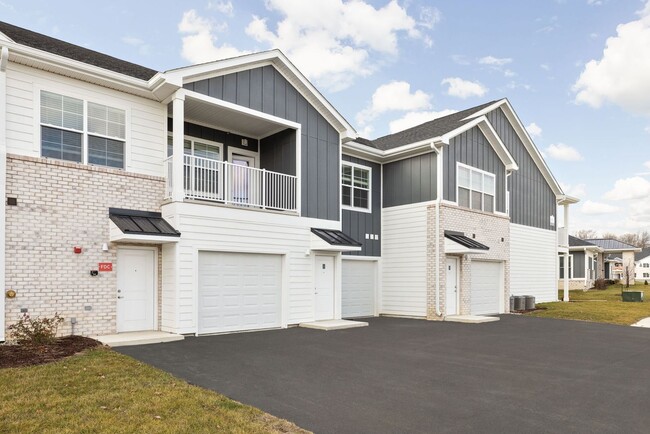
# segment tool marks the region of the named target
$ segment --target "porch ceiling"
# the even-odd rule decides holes
[[[185,101],[185,120],[213,127],[221,130],[259,139],[269,136],[288,128],[288,126],[254,114],[243,110],[241,111],[225,105],[214,104],[204,100],[187,95]],[[169,116],[172,116],[172,108],[170,103],[168,110]]]

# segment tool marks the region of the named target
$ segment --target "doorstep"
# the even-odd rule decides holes
[[[363,327],[370,325],[366,322],[361,321],[341,320],[321,320],[310,322],[300,323],[299,326],[300,327],[323,330],[327,331]]]
[[[467,323],[483,323],[499,321],[500,318],[496,317],[485,316],[471,315],[452,315],[444,317],[444,321],[452,322]]]
[[[149,344],[158,343],[163,343],[183,340],[184,336],[167,332],[157,331],[138,331],[134,332],[128,332],[99,336],[92,336],[90,337],[108,346],[113,347]]]

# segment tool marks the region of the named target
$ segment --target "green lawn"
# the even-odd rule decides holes
[[[191,385],[157,369],[105,348],[100,348],[51,364],[21,368],[0,369],[0,432],[45,433],[242,433],[306,432],[288,422],[274,417],[254,408],[236,402],[216,393]]]
[[[636,284],[632,289],[645,291],[646,302],[621,302],[621,285],[612,285],[604,290],[597,290],[593,289],[588,291],[572,290],[569,297],[571,302],[567,303],[563,302],[541,303],[536,306],[547,309],[539,310],[526,314],[531,316],[581,320],[601,322],[624,325],[629,325],[635,323],[643,318],[650,317],[650,287],[642,284]],[[563,291],[559,291],[559,298],[562,298]]]

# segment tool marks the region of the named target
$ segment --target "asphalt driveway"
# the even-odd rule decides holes
[[[117,348],[123,353],[165,370],[194,384],[215,390],[236,400],[256,407],[318,433],[477,432],[487,433],[522,432],[650,432],[650,330],[594,323],[513,316],[503,316],[500,322],[481,324],[442,323],[408,319],[382,318],[369,319],[370,327],[328,332],[298,328],[283,330],[190,338],[173,343]]]

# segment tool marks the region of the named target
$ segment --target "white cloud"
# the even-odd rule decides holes
[[[650,161],[646,161],[644,164],[645,167],[649,169],[650,169]]]
[[[530,136],[534,138],[536,137],[540,137],[542,133],[542,128],[538,126],[535,122],[531,123],[525,127]]]
[[[475,96],[479,97],[483,96],[488,92],[488,88],[487,88],[479,82],[464,80],[458,77],[449,77],[442,80],[441,85],[449,85],[447,92],[448,95],[458,97],[464,99]]]
[[[374,72],[381,62],[395,58],[399,54],[398,41],[401,36],[423,40],[425,45],[433,43],[421,30],[431,28],[439,17],[432,8],[419,17],[424,21],[417,22],[396,0],[391,1],[383,7],[377,8],[363,1],[338,1],[309,2],[302,0],[267,0],[265,4],[268,10],[283,17],[273,27],[268,18],[254,17],[245,29],[247,34],[259,43],[281,49],[307,77],[331,91],[338,91],[347,88],[358,78],[367,76]]]
[[[617,26],[617,35],[607,39],[601,60],[590,60],[584,67],[583,71],[574,85],[572,90],[576,93],[575,102],[584,103],[597,108],[608,102],[615,104],[630,112],[639,114],[650,115],[650,98],[646,97],[650,94],[650,47],[650,1],[648,1],[643,11],[639,12],[639,19]]]
[[[586,196],[586,184],[582,183],[574,185],[559,183],[564,193],[570,196],[581,198]]]
[[[479,59],[478,62],[480,64],[494,66],[503,66],[512,62],[512,58],[499,58],[492,56],[486,56]]]
[[[540,68],[541,68],[546,71],[550,71],[551,68],[550,67],[548,64],[540,64]]]
[[[391,134],[404,130],[447,115],[455,113],[457,110],[446,109],[439,111],[417,111],[409,112],[400,118],[389,122],[389,129]]]
[[[616,181],[613,189],[605,193],[604,198],[608,200],[621,200],[644,199],[648,199],[650,196],[650,181],[638,176],[620,179]]]
[[[234,14],[234,8],[232,2],[230,0],[226,1],[218,1],[214,2],[210,1],[207,7],[209,9],[215,10],[227,16],[232,17]]]
[[[433,7],[422,7],[420,10],[419,19],[418,23],[424,27],[429,29],[433,29],[436,24],[441,20],[442,16],[441,12],[437,8]]]
[[[471,63],[467,57],[468,56],[457,54],[455,54],[450,56],[453,62],[460,65],[468,65]]]
[[[238,56],[247,53],[227,44],[216,45],[217,39],[214,33],[219,31],[219,26],[209,19],[199,16],[196,11],[194,9],[184,12],[181,22],[178,25],[178,31],[183,35],[182,40],[182,57],[188,61],[194,63],[201,63],[226,58]]]
[[[579,151],[572,147],[562,143],[548,145],[546,149],[546,154],[551,158],[564,161],[578,161],[583,159],[583,158]]]
[[[508,78],[516,76],[517,74],[513,71],[509,69],[506,69],[504,72],[504,76]]]
[[[139,54],[146,56],[151,53],[151,46],[141,39],[131,36],[125,36],[120,39],[126,44],[132,46],[138,49]]]
[[[594,32],[593,32],[589,34],[589,37],[592,39],[596,39],[598,38],[598,34]]]
[[[604,0],[587,0],[587,4],[591,6],[599,6],[603,4],[604,2]]]
[[[646,127],[645,128],[644,130],[645,132],[650,134],[650,126]]]
[[[409,83],[402,81],[394,81],[378,87],[373,94],[370,105],[357,114],[357,122],[362,125],[366,124],[382,114],[391,111],[414,111],[431,108],[430,95],[421,90],[412,91]]]
[[[595,215],[615,213],[620,211],[620,208],[607,204],[588,200],[584,202],[581,208],[581,212],[585,214]]]

